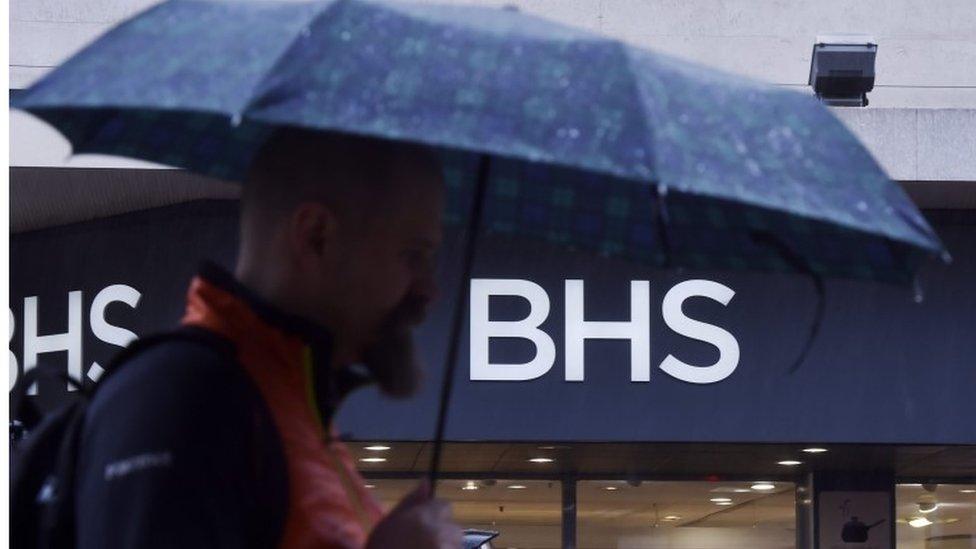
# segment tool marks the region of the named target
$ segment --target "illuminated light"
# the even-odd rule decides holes
[[[751,486],[751,490],[763,491],[767,491],[775,489],[775,485],[771,483],[767,482],[757,482]]]
[[[976,493],[976,489],[961,489],[959,493],[972,494]]]
[[[801,461],[791,460],[784,460],[777,462],[778,465],[785,466],[797,466],[802,464],[802,462]]]
[[[391,447],[390,446],[380,445],[372,445],[364,448],[365,450],[370,451],[387,451],[391,449]]]
[[[541,464],[550,463],[554,462],[554,459],[550,458],[540,457],[535,457],[537,458],[532,458],[528,460],[529,462]]]
[[[368,457],[364,458],[360,458],[359,462],[360,461],[366,463],[380,463],[385,462],[388,460],[386,458],[378,457]]]
[[[365,484],[364,487],[368,489],[375,489],[376,487],[376,485],[372,484]]]
[[[930,520],[925,517],[917,517],[908,521],[909,525],[915,528],[920,528],[934,524]]]
[[[939,507],[939,503],[935,502],[923,502],[918,504],[919,512],[926,514],[936,511]]]
[[[668,515],[663,518],[663,520],[668,521],[677,521],[681,520],[682,517],[677,515]]]
[[[737,488],[732,490],[733,493],[749,493],[750,491],[749,489],[741,488]]]
[[[726,498],[721,497],[717,498],[711,498],[710,501],[715,503],[719,503],[732,502],[731,498]]]
[[[463,487],[462,485],[462,490],[477,490],[480,488],[472,481],[468,481]]]
[[[729,506],[733,505],[733,502],[729,501],[727,502],[717,502],[716,505],[725,506]]]
[[[608,486],[604,488],[604,489],[608,491],[614,491],[618,490],[618,487],[614,486]]]
[[[802,451],[806,453],[815,454],[828,452],[828,449],[819,447],[813,447],[809,448],[804,448]]]
[[[905,487],[918,488],[922,487],[922,483],[909,483],[907,484],[901,484],[898,486]]]
[[[516,484],[517,485],[512,485],[508,486],[509,489],[516,490],[523,490],[527,488],[528,487],[524,485],[520,485]]]

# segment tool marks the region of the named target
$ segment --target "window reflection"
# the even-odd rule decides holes
[[[795,489],[792,483],[772,483],[772,489],[755,490],[750,482],[672,482],[580,481],[577,486],[578,513],[577,532],[579,549],[637,549],[666,547],[670,549],[739,548],[761,549],[795,547]]]
[[[976,484],[899,484],[896,488],[897,546],[901,549],[976,549]]]
[[[517,548],[522,549],[559,549],[561,541],[561,484],[557,481],[490,479],[451,479],[438,482],[437,496],[451,502],[455,519],[463,529],[498,532],[498,536],[490,542],[495,549]],[[367,483],[386,508],[390,508],[416,486],[417,480],[369,479]]]

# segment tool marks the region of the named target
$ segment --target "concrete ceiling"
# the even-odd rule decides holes
[[[10,167],[10,232],[15,233],[62,225],[200,199],[238,199],[240,190],[239,185],[201,177],[184,171],[165,169],[55,168]]]
[[[181,170],[55,167],[11,167],[10,172],[10,232],[16,233],[63,225],[141,210],[201,199],[222,199],[235,200],[239,198],[240,188],[238,184],[205,178]],[[936,182],[901,182],[903,187],[920,208],[927,209],[976,209],[976,182],[958,181],[940,181]]]

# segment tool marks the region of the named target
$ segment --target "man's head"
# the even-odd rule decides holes
[[[438,163],[430,151],[422,147],[379,140],[297,130],[280,130],[260,151],[251,166],[242,197],[240,254],[237,272],[240,279],[281,308],[324,326],[335,336],[337,366],[364,361],[387,393],[401,397],[414,392],[419,377],[410,333],[436,295],[435,254],[440,244],[443,187]]]

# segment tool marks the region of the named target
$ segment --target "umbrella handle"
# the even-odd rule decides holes
[[[432,458],[428,475],[430,482],[432,496],[436,493],[437,481],[439,477],[446,422],[457,364],[457,356],[466,306],[469,300],[471,276],[476,242],[483,212],[491,158],[486,154],[482,154],[478,160],[477,177],[471,215],[467,227],[465,248],[462,271],[457,299],[455,303],[452,327],[449,338],[449,345],[442,382]]]

